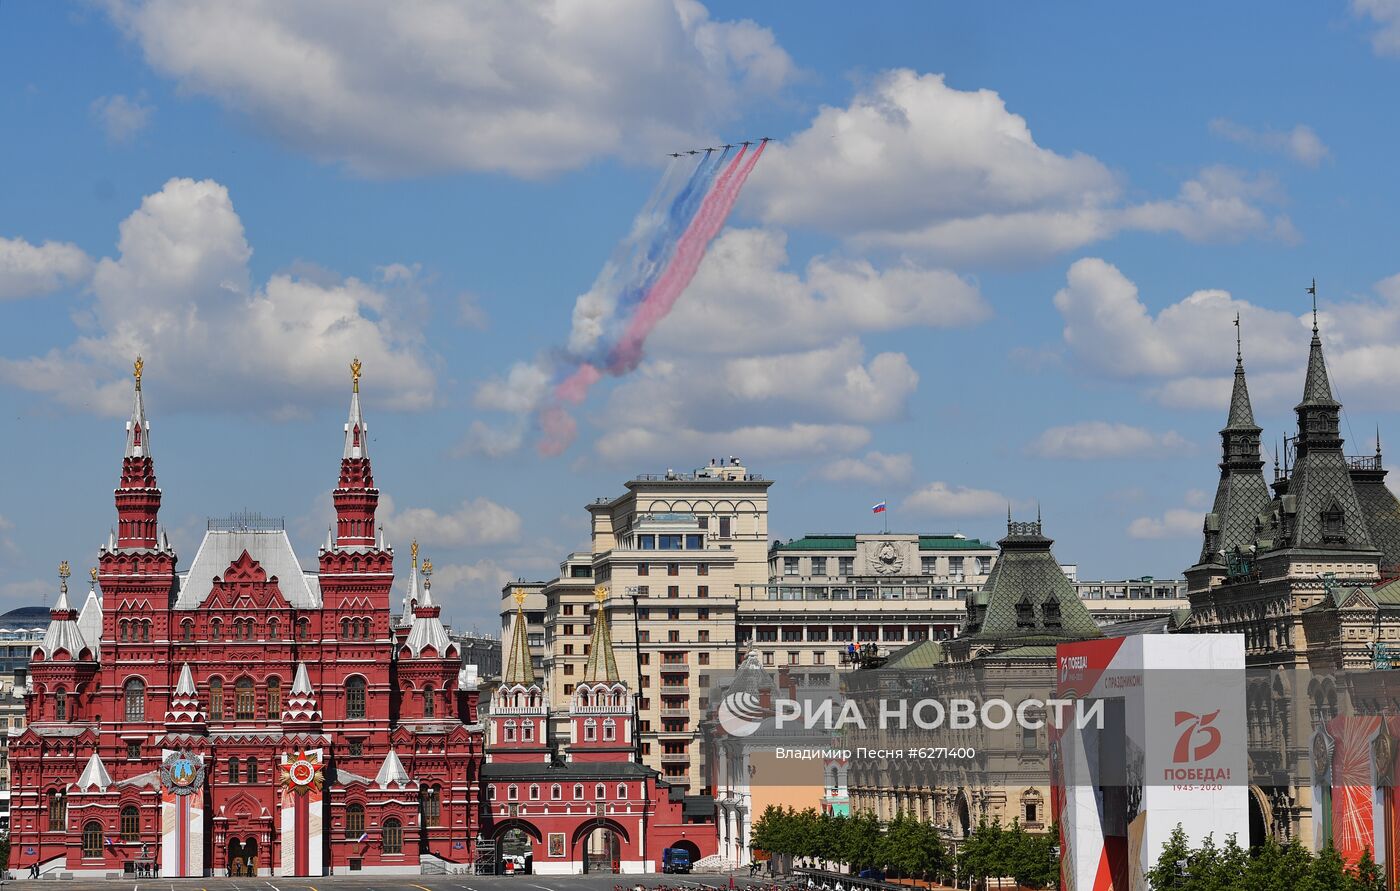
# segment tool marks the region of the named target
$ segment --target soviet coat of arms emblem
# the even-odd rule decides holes
[[[201,788],[205,777],[205,770],[202,760],[187,752],[175,752],[166,757],[159,770],[162,787],[177,795],[186,795],[193,794]]]

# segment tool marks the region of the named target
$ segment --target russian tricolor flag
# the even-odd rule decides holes
[[[887,508],[887,504],[885,501],[881,501],[873,506],[872,511],[874,513],[881,513],[885,512]]]

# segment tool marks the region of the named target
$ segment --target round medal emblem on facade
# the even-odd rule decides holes
[[[322,783],[321,764],[318,754],[309,755],[303,752],[286,761],[282,768],[282,785],[293,792],[304,793],[311,791],[319,791]]]
[[[160,768],[160,775],[162,786],[174,794],[183,795],[193,794],[201,787],[205,776],[205,770],[201,760],[187,752],[175,752],[166,757]]]

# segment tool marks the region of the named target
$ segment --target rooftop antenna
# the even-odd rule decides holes
[[[1312,296],[1312,309],[1313,323],[1312,330],[1315,335],[1318,331],[1317,306],[1317,288],[1315,278],[1312,278],[1310,287],[1305,291]]]
[[[1234,324],[1236,328],[1237,364],[1242,363],[1241,329],[1240,324],[1240,313],[1237,311],[1235,315]]]

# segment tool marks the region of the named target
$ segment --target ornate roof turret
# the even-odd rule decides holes
[[[1316,282],[1308,291],[1314,295],[1314,317],[1308,364],[1302,401],[1294,408],[1299,422],[1294,454],[1295,458],[1285,492],[1279,499],[1278,528],[1271,531],[1276,543],[1288,547],[1327,547],[1369,551],[1374,547],[1342,449],[1343,441],[1339,431],[1340,405],[1332,396],[1316,318]]]
[[[598,586],[595,590],[596,604],[593,615],[593,630],[588,658],[583,671],[582,680],[586,683],[614,683],[620,680],[614,649],[608,626],[605,604],[608,592],[604,586]]]
[[[508,686],[518,685],[528,687],[537,685],[532,658],[528,644],[526,621],[523,611],[525,596],[523,589],[516,589],[514,595],[517,607],[506,671],[503,677],[503,685]]]
[[[284,724],[294,723],[309,724],[319,723],[322,719],[311,684],[305,662],[298,662],[294,680],[285,704],[282,720]]]
[[[417,541],[413,540],[411,544],[411,566],[407,589],[404,596],[398,622],[399,627],[403,627],[411,625],[414,619],[414,608],[421,596],[421,590],[419,574],[419,549]]]
[[[457,658],[457,650],[440,619],[440,608],[434,604],[431,593],[431,581],[432,565],[430,560],[425,560],[422,569],[424,577],[421,599],[414,610],[412,626],[404,645],[410,652],[412,658],[417,658],[430,647],[438,658]]]
[[[367,428],[360,408],[359,387],[362,365],[357,357],[351,364],[352,392],[349,414],[344,430],[344,444],[339,481],[332,494],[337,516],[334,545],[336,549],[368,550],[376,546],[375,514],[380,491],[375,487],[367,448]]]
[[[85,640],[94,651],[94,659],[98,657],[103,624],[103,616],[101,600],[96,589],[97,570],[94,566],[90,571],[90,588],[77,620],[79,630]]]
[[[59,597],[50,612],[51,620],[44,637],[35,650],[47,659],[53,659],[56,654],[65,653],[70,660],[93,661],[94,656],[79,628],[77,621],[78,613],[70,605],[67,581],[70,574],[68,561],[62,561],[59,568],[59,575],[61,580]]]
[[[381,789],[388,789],[391,785],[401,788],[412,782],[411,778],[397,754],[395,749],[391,747],[388,752],[375,779],[376,786]]]
[[[1270,497],[1262,471],[1264,463],[1260,455],[1260,437],[1262,430],[1255,424],[1243,363],[1239,329],[1240,319],[1237,313],[1234,323],[1237,329],[1237,347],[1233,386],[1226,426],[1220,431],[1222,445],[1221,474],[1211,512],[1207,514],[1203,526],[1203,545],[1198,565],[1224,565],[1226,555],[1238,547],[1247,549],[1256,539],[1255,523],[1258,516],[1267,510]]]
[[[78,791],[89,791],[95,788],[99,791],[106,791],[112,784],[112,779],[104,764],[95,750],[90,757],[77,783]]]
[[[167,726],[177,725],[186,730],[193,729],[206,723],[206,717],[202,707],[189,664],[185,662],[182,666],[176,686],[170,698],[168,711],[165,716],[165,722]]]
[[[115,493],[118,522],[116,548],[154,550],[159,548],[158,515],[162,491],[158,488],[149,446],[149,422],[147,418],[141,389],[144,361],[139,355],[133,366],[134,399],[131,417],[126,425],[121,479]]]
[[[1103,634],[1068,580],[1051,550],[1052,540],[1043,535],[1041,520],[1033,522],[1008,521],[1008,535],[998,542],[1001,552],[981,592],[986,598],[985,612],[979,610],[980,621],[969,620],[966,634],[984,639],[1013,639],[1036,636],[1065,640],[1099,637]]]

